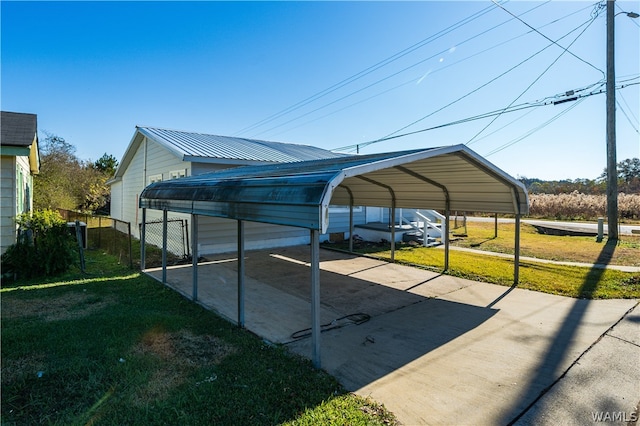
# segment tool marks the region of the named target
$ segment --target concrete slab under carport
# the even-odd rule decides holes
[[[320,249],[321,259],[321,312],[322,324],[356,311],[372,315],[370,322],[329,330],[322,334],[322,367],[337,378],[348,389],[383,403],[405,424],[507,424],[525,412],[535,412],[540,397],[614,324],[638,301],[631,300],[579,300],[465,280],[428,271]],[[311,341],[307,338],[291,342],[291,333],[310,327],[309,246],[246,253],[246,327],[267,340],[287,344],[291,351],[311,357]],[[235,321],[237,311],[236,262],[229,261],[199,266],[199,298],[201,303]],[[170,285],[188,296],[191,292],[191,268],[169,269],[167,274]],[[565,411],[565,418],[578,419],[583,418],[568,405],[555,407]],[[607,398],[611,395],[595,395],[594,398]],[[161,278],[161,270],[151,274]]]
[[[364,313],[373,317],[473,284],[469,281],[454,278],[422,286],[440,274],[327,250],[320,250],[321,270],[320,277],[321,323],[326,324],[350,314]],[[297,246],[267,250],[249,251],[245,253],[245,327],[268,341],[275,343],[287,343],[293,340],[292,333],[311,327],[309,246]],[[198,264],[198,302],[213,310],[232,321],[237,321],[237,260],[233,254],[209,255],[210,261]],[[188,298],[193,297],[192,268],[189,264],[167,268],[167,284]],[[162,279],[162,268],[152,268],[145,271],[158,280]],[[420,290],[408,292],[409,287]]]

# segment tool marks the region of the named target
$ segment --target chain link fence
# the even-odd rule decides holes
[[[190,257],[190,248],[188,238],[188,221],[184,219],[172,218],[167,219],[167,251],[180,258],[187,259]],[[163,244],[163,222],[162,219],[146,222],[146,232],[145,241],[147,245],[152,245],[161,248]],[[141,235],[141,225],[139,225],[139,230]]]
[[[119,262],[133,268],[134,264],[131,229],[131,223],[122,221],[106,216],[95,215],[63,209],[57,209],[59,213],[69,224],[73,223],[77,220],[86,225],[83,226],[86,239],[84,246],[88,249],[100,249],[118,258]]]
[[[139,249],[139,240],[131,237],[131,223],[105,216],[95,215],[69,210],[57,209],[65,221],[73,228],[76,220],[81,222],[85,249],[100,249],[112,255],[116,256],[121,264],[125,264],[132,268],[140,266]],[[168,260],[170,264],[177,264],[182,263],[190,259],[190,250],[188,228],[188,223],[187,219],[170,218],[167,222],[167,244]],[[161,266],[161,256],[163,224],[161,219],[146,222],[146,246],[147,246],[145,263],[146,267],[156,267]],[[134,242],[137,249],[133,250]],[[138,229],[141,233],[141,223]]]

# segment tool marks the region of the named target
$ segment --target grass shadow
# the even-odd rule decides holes
[[[482,246],[482,244],[495,240],[498,237],[491,237],[493,238],[488,238],[482,241],[470,244],[470,247],[474,247],[473,248]]]

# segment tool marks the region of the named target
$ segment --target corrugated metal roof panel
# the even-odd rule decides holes
[[[291,162],[340,157],[345,155],[311,146],[268,141],[181,131],[148,127],[138,127],[138,130],[146,136],[172,150],[176,151],[184,157],[190,157],[190,160],[195,161],[199,158],[268,162]]]
[[[407,208],[494,212],[499,213],[528,214],[528,195],[523,185],[463,145],[456,146],[289,163],[241,167],[179,179],[154,183],[145,188],[140,198],[140,207],[177,211],[237,219],[304,227],[325,232],[328,226],[328,204],[349,204],[348,191],[336,190],[345,187],[353,194],[355,205],[370,206],[393,206]]]

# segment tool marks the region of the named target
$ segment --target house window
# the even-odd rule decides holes
[[[186,176],[186,169],[183,169],[179,170],[175,170],[170,172],[170,179],[176,179],[181,178]]]
[[[17,165],[17,169],[16,196],[16,214],[20,214],[24,212],[24,180],[23,171],[21,167]]]
[[[149,184],[151,184],[155,182],[158,182],[163,180],[163,175],[161,174],[156,174],[158,175],[153,175],[149,176],[148,181],[149,179]]]

